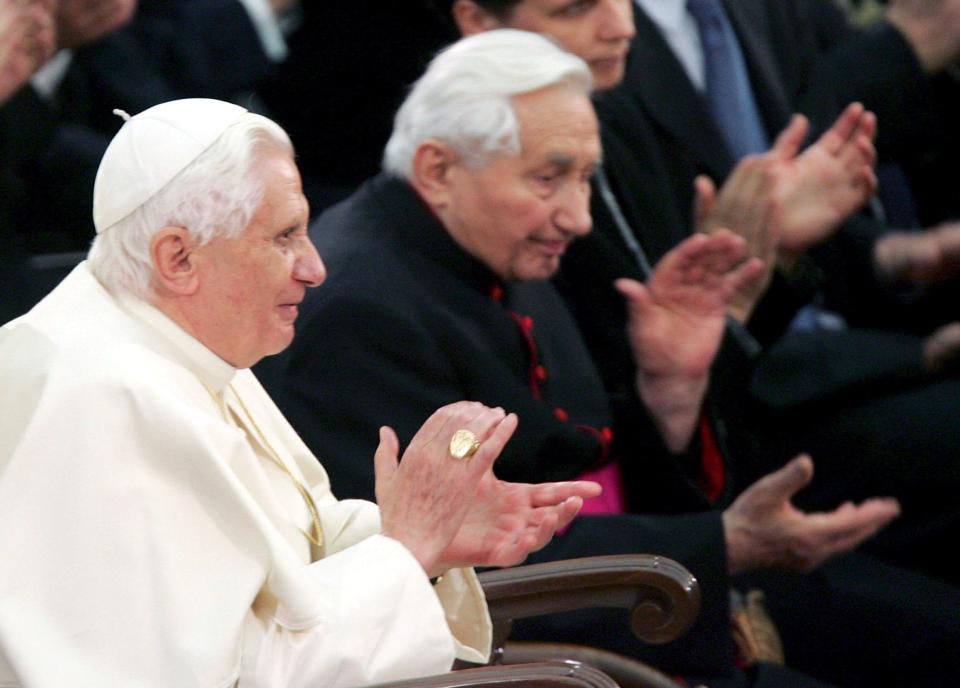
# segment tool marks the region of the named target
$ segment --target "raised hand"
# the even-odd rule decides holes
[[[56,18],[60,48],[74,48],[94,41],[121,27],[129,21],[136,10],[137,0],[60,0]]]
[[[960,223],[950,222],[927,230],[916,232],[891,232],[877,241],[874,248],[874,264],[879,275],[890,282],[934,283],[943,282],[960,277]]]
[[[755,257],[744,261],[745,241],[728,230],[719,230],[710,235],[695,234],[677,246],[660,260],[646,285],[630,280],[618,280],[616,286],[627,299],[628,317],[628,333],[637,367],[637,388],[641,398],[656,420],[666,443],[674,451],[681,451],[689,441],[696,423],[709,375],[709,369],[721,341],[730,299],[762,276],[763,263]]]
[[[47,1],[21,2],[14,0],[0,0],[0,105],[4,102],[19,88],[53,55],[56,39],[51,3]]]
[[[431,416],[414,437],[398,465],[398,443],[395,433],[389,428],[381,428],[381,441],[375,455],[376,493],[381,512],[383,534],[404,543],[432,577],[456,566],[503,565],[518,563],[531,551],[543,546],[558,528],[567,524],[579,510],[583,499],[600,493],[600,485],[588,482],[579,482],[527,485],[508,483],[496,479],[492,471],[492,464],[516,428],[517,417],[500,409],[490,409],[476,402],[459,402],[440,409]],[[451,437],[459,429],[469,429],[481,443],[474,456],[464,460],[453,459],[449,450]]]
[[[778,180],[777,194],[780,204],[778,236],[781,262],[788,261],[829,237],[842,222],[865,203],[875,191],[877,183],[873,168],[877,157],[873,144],[876,133],[876,117],[859,103],[850,104],[832,126],[812,145],[795,157],[792,142],[778,140],[772,151],[782,156],[784,164]]]
[[[809,127],[806,117],[796,115],[778,137],[771,149],[762,155],[748,156],[741,160],[718,192],[709,178],[700,175],[695,181],[695,214],[697,230],[709,233],[720,227],[727,227],[746,240],[746,256],[761,258],[767,269],[761,277],[731,299],[730,313],[742,322],[746,321],[768,285],[775,267],[790,269],[803,252],[827,238],[845,218],[864,204],[877,187],[873,167],[876,157],[873,142],[876,132],[876,118],[857,102],[848,107],[829,130],[803,152],[799,152]]]
[[[914,53],[926,71],[937,72],[947,67],[960,58],[960,0],[890,0],[887,15],[889,22],[899,29],[910,43]]]
[[[924,365],[930,372],[938,374],[951,373],[960,370],[960,322],[954,322],[940,327],[925,340],[922,353]]]
[[[858,505],[848,502],[830,512],[806,513],[796,508],[791,501],[792,497],[811,481],[813,474],[813,463],[809,456],[800,455],[779,470],[760,479],[741,494],[723,515],[729,573],[736,574],[760,568],[776,568],[800,571],[809,571],[831,557],[852,549],[882,528],[900,513],[899,503],[892,498],[871,498]]]
[[[756,303],[767,287],[777,264],[781,212],[778,194],[778,178],[782,171],[781,154],[774,155],[769,154],[747,156],[740,161],[718,193],[712,181],[702,174],[695,179],[695,218],[697,231],[711,233],[723,228],[727,228],[744,239],[745,257],[761,259],[764,268],[759,278],[745,284],[730,299],[729,312],[741,322],[746,322]],[[784,139],[789,131],[802,139],[802,123],[796,123],[780,137]]]

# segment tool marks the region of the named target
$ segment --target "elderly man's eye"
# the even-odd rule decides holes
[[[591,9],[596,4],[596,0],[575,0],[575,1],[565,5],[558,10],[556,14],[561,17],[570,17],[579,15],[584,13]]]

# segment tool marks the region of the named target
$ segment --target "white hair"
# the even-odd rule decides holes
[[[215,142],[152,197],[123,219],[96,236],[88,255],[89,267],[103,284],[112,290],[126,290],[143,298],[150,297],[153,268],[150,246],[155,233],[166,226],[184,227],[201,246],[217,236],[235,237],[248,225],[263,197],[265,181],[256,164],[265,149],[278,149],[294,153],[290,139],[280,126],[263,116],[247,112],[223,132]]]
[[[419,145],[427,139],[440,140],[453,147],[467,165],[481,166],[494,154],[520,154],[519,124],[511,102],[511,97],[562,84],[589,96],[592,86],[591,72],[585,62],[539,34],[512,29],[498,29],[464,38],[443,50],[432,60],[425,73],[416,83],[395,117],[393,132],[384,152],[383,169],[388,173],[407,179],[411,178],[413,157]]]

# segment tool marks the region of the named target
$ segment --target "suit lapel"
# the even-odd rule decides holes
[[[779,130],[784,127],[791,114],[792,109],[783,87],[784,80],[769,46],[774,45],[768,15],[765,10],[762,0],[726,0],[725,7],[742,49],[756,100],[761,111],[765,126],[771,141]]]
[[[635,19],[637,34],[633,41],[623,84],[619,87],[648,112],[657,125],[667,131],[672,138],[689,150],[691,157],[699,162],[708,174],[717,178],[724,178],[731,168],[731,162],[720,134],[708,113],[702,98],[690,81],[685,71],[655,25],[640,8],[635,6]]]

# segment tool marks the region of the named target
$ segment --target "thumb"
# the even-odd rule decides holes
[[[803,115],[795,114],[787,126],[778,136],[772,148],[775,153],[784,160],[792,159],[798,153],[809,128],[809,124],[807,119]]]
[[[695,231],[705,232],[709,232],[711,228],[707,226],[707,221],[714,209],[716,204],[716,187],[713,181],[707,175],[698,175],[694,181],[694,188],[695,192],[694,205]]]
[[[807,454],[801,454],[777,471],[760,479],[755,485],[768,501],[779,502],[788,500],[810,482],[813,476],[813,465],[812,460]]]
[[[615,288],[626,298],[628,313],[631,321],[635,318],[640,316],[649,308],[650,302],[650,297],[647,288],[641,283],[635,280],[626,278],[619,278],[614,283]]]
[[[379,429],[380,441],[374,455],[375,485],[375,491],[378,503],[382,502],[381,494],[385,492],[397,471],[399,463],[398,459],[399,443],[396,434],[392,428],[384,426]]]

